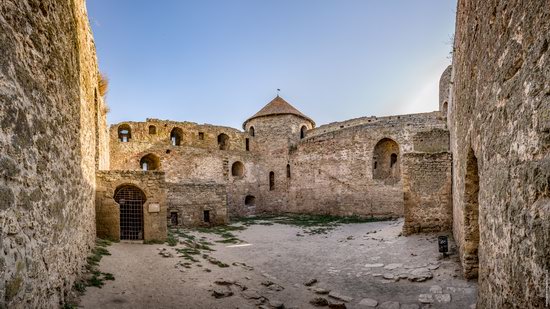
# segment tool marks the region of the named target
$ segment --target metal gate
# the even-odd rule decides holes
[[[128,185],[120,188],[116,191],[114,199],[120,206],[120,240],[143,240],[143,205],[145,201],[144,193],[138,188],[134,186]]]

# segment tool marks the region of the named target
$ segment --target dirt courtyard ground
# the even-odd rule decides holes
[[[102,288],[88,287],[80,302],[80,307],[87,308],[296,308],[328,307],[333,308],[475,308],[477,286],[475,282],[463,280],[456,255],[444,258],[438,253],[437,235],[400,236],[403,220],[342,224],[323,234],[323,230],[308,230],[303,227],[259,221],[248,225],[245,229],[228,231],[221,229],[214,233],[204,230],[176,230],[178,243],[174,246],[115,243],[107,248],[111,254],[102,258],[99,271],[113,274],[115,279],[106,282]]]

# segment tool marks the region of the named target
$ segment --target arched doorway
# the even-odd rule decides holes
[[[400,166],[399,145],[393,140],[389,138],[382,138],[376,145],[373,152],[373,179],[377,179],[384,180],[388,183],[397,183],[400,179]]]
[[[300,132],[300,137],[301,139],[305,138],[307,130],[307,128],[305,125],[301,127]]]
[[[255,202],[256,198],[255,197],[251,195],[247,195],[245,198],[245,205],[248,206],[255,206]]]
[[[470,149],[467,156],[464,190],[464,245],[463,252],[464,276],[469,279],[478,277],[479,262],[478,255],[478,250],[480,238],[479,229],[479,203],[478,199],[479,193],[479,176],[477,159],[472,149]]]
[[[223,133],[218,135],[218,146],[220,150],[229,150],[229,136]]]
[[[173,128],[170,134],[170,140],[172,145],[175,146],[181,146],[183,138],[183,130],[180,128],[176,128],[178,127],[174,128]]]
[[[114,196],[115,201],[119,204],[120,214],[120,240],[143,240],[143,206],[146,200],[145,195],[141,189],[133,185],[123,185],[116,190]]]
[[[140,168],[145,171],[152,170],[158,170],[160,166],[160,161],[159,157],[153,154],[148,154],[141,158],[140,163]]]
[[[120,142],[129,142],[131,138],[131,127],[127,124],[121,124],[118,128],[118,138]]]
[[[242,162],[238,161],[237,161],[233,163],[232,168],[232,176],[235,177],[243,177],[244,173],[244,165]]]

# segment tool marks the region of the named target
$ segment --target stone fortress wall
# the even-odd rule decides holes
[[[296,212],[323,213],[335,215],[351,215],[385,217],[404,216],[403,187],[401,176],[403,155],[422,149],[431,152],[448,152],[448,132],[439,112],[422,114],[404,115],[373,119],[369,117],[320,127],[307,132],[306,136],[291,152],[290,160],[293,173],[290,186],[290,199],[288,211]],[[391,154],[396,154],[396,159],[392,167]]]
[[[226,127],[150,119],[144,122],[125,122],[113,125],[110,130],[111,148],[111,169],[143,170],[143,163],[151,159],[147,167],[164,171],[168,184],[168,213],[178,213],[178,225],[204,225],[202,211],[207,210],[198,204],[218,204],[212,209],[223,212],[225,207],[215,189],[208,193],[189,188],[191,192],[186,199],[178,186],[193,183],[206,190],[211,185],[225,187],[228,214],[236,216],[264,213],[294,212],[299,213],[316,213],[352,216],[398,217],[404,214],[403,184],[401,180],[402,156],[409,153],[448,153],[449,137],[445,121],[440,112],[373,118],[362,118],[315,128],[315,123],[278,96],[244,124],[244,132]],[[442,214],[450,212],[450,203],[440,204]],[[445,188],[450,189],[450,179],[445,178]],[[228,139],[221,143],[220,135],[226,135]],[[393,153],[396,162],[391,162]],[[444,157],[450,162],[450,155]]]
[[[95,245],[95,171],[99,168],[107,169],[109,156],[104,101],[99,87],[100,77],[97,65],[94,42],[89,26],[84,0],[2,0],[0,4],[0,240],[0,308],[56,308],[62,304],[76,277],[82,270],[90,250]]]
[[[449,107],[449,118],[453,159],[453,232],[459,247],[466,276],[479,278],[478,308],[548,308],[550,300],[549,282],[550,260],[550,6],[548,1],[511,0],[502,2],[475,0],[460,0],[458,4]]]
[[[145,122],[118,124],[107,130],[104,104],[94,46],[83,0],[5,0],[0,2],[0,166],[0,307],[16,308],[59,307],[82,269],[95,239],[97,221],[100,235],[111,224],[113,234],[120,230],[115,223],[100,223],[109,217],[116,222],[114,196],[121,186],[133,185],[143,192],[145,224],[157,235],[148,239],[165,238],[167,220],[173,220],[173,212],[184,225],[203,224],[208,210],[208,224],[224,224],[228,214],[243,215],[270,212],[302,212],[371,216],[405,216],[404,233],[447,230],[451,224],[466,278],[479,278],[478,308],[543,308],[548,305],[547,283],[550,266],[550,99],[550,8],[544,0],[493,2],[477,0],[458,0],[453,66],[445,71],[440,81],[440,111],[424,114],[361,118],[315,127],[315,122],[278,97],[244,123],[244,131],[223,127],[149,119]],[[126,143],[119,142],[121,125],[125,125]],[[157,172],[142,172],[144,163]]]

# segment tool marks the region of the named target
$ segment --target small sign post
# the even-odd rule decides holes
[[[438,239],[439,252],[444,254],[445,256],[448,252],[448,237],[446,236],[439,236]]]

